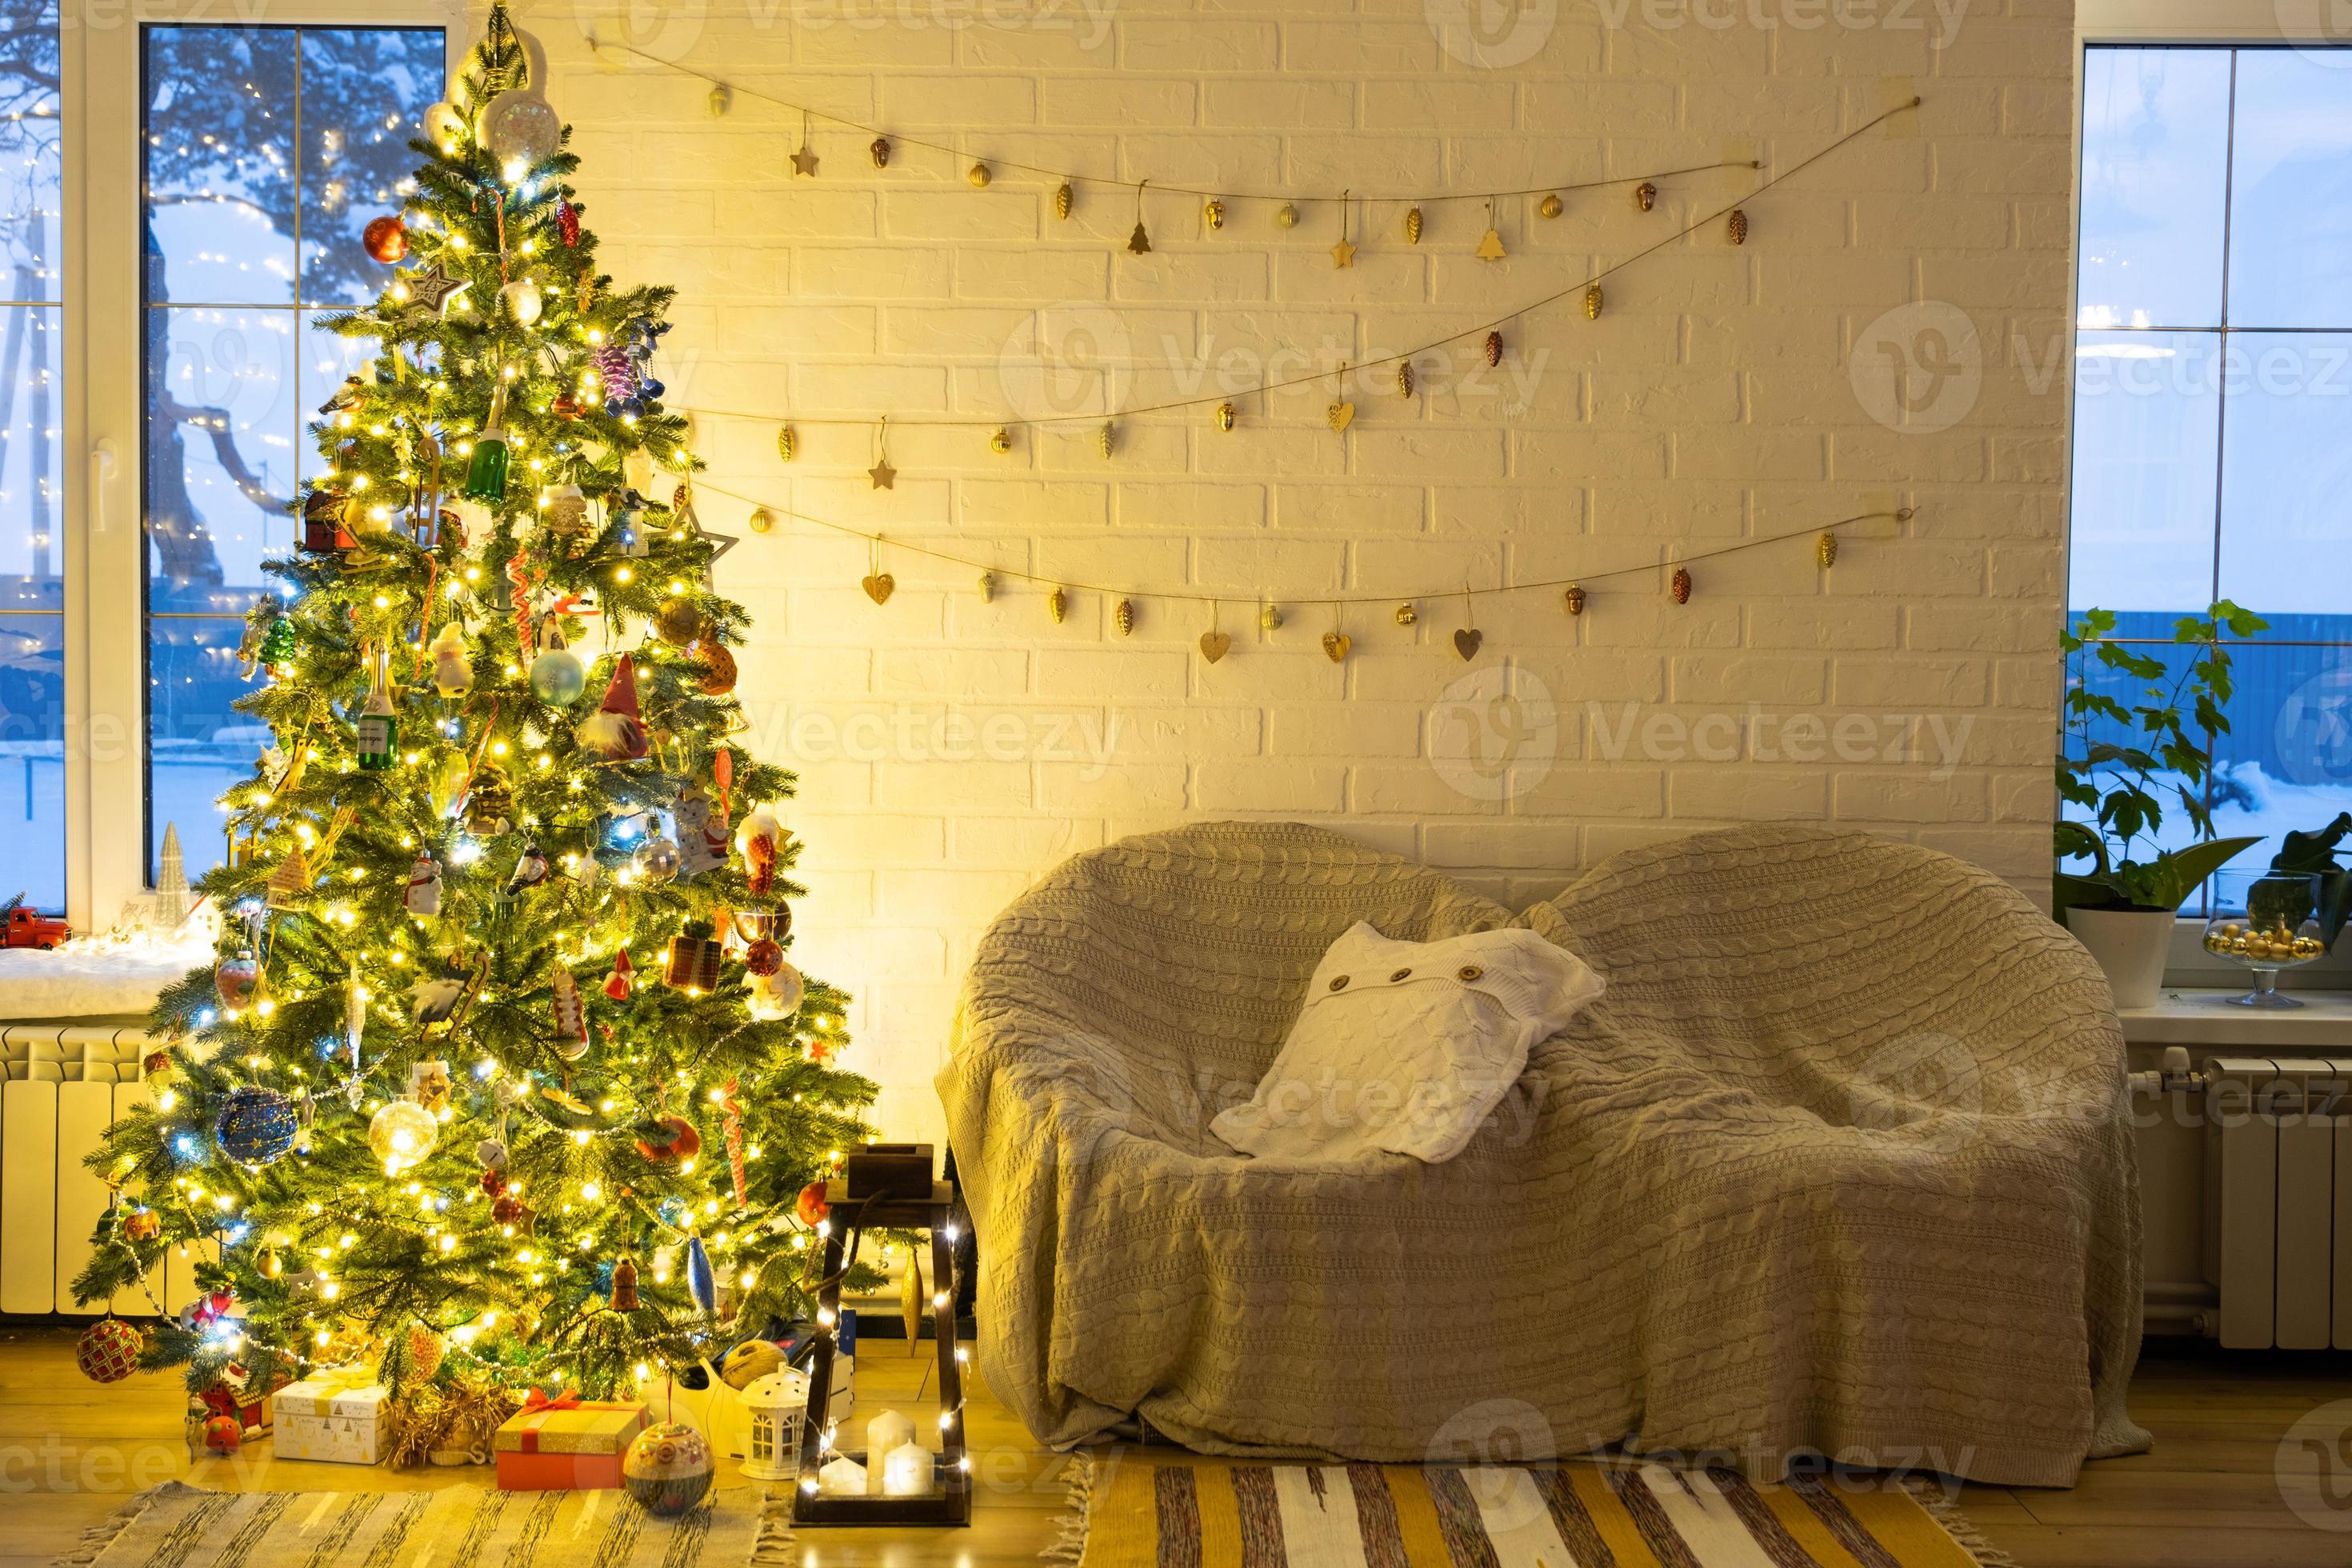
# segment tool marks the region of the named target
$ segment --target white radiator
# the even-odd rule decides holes
[[[2230,1348],[2352,1349],[2352,1058],[2216,1057],[2206,1062],[2205,1275],[2219,1294],[2218,1338]]]
[[[150,1039],[138,1028],[45,1024],[0,1026],[0,1058],[6,1078],[0,1085],[0,1313],[93,1312],[98,1306],[75,1303],[70,1286],[89,1258],[89,1237],[108,1200],[107,1187],[82,1162],[111,1121],[150,1098],[139,1068]],[[156,1286],[166,1306],[195,1295],[193,1263],[173,1254]],[[135,1289],[118,1293],[110,1305],[124,1315],[152,1315],[155,1306]]]

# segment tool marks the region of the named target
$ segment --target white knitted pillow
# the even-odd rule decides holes
[[[1532,1045],[1556,1032],[1601,993],[1602,979],[1580,959],[1528,930],[1513,929],[1469,933],[1432,942],[1391,941],[1360,921],[1334,942],[1314,973],[1301,1015],[1251,1100],[1218,1114],[1211,1129],[1226,1144],[1247,1154],[1318,1163],[1360,1162],[1389,1152],[1440,1163],[1457,1154],[1524,1069]]]

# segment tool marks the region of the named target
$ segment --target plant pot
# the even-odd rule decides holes
[[[2119,1010],[2155,1005],[2162,982],[2177,916],[2176,911],[2158,910],[2095,910],[2078,907],[2066,910],[2066,927],[2089,952],[2108,978],[2115,1005]]]

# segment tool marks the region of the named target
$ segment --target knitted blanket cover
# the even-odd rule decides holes
[[[1075,1445],[1132,1414],[1202,1452],[1412,1463],[1508,1462],[1612,1448],[1767,1473],[1812,1458],[2022,1485],[2070,1485],[2084,1459],[2145,1449],[2124,1400],[2140,1341],[2140,1217],[2119,1029],[2102,973],[2076,942],[2002,880],[1937,850],[1793,824],[1727,829],[1620,853],[1518,917],[1432,870],[1302,825],[1222,823],[1135,837],[1067,861],[1008,909],[979,944],[938,1086],[981,1247],[979,1368],[1041,1441]],[[1323,950],[1356,920],[1412,941],[1520,923],[1583,957],[1607,978],[1601,999],[1547,1042],[1461,1156],[1436,1165],[1392,1156],[1349,1169],[1238,1157],[1208,1131],[1218,1110],[1247,1100],[1283,1041]]]

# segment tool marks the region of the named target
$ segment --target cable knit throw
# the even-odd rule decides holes
[[[2140,1210],[2123,1093],[2124,1050],[2103,977],[2081,948],[2002,881],[1945,854],[1866,837],[1788,825],[1716,831],[1617,856],[1517,919],[1604,973],[1602,998],[1533,1053],[1528,1072],[1457,1159],[1339,1174],[1233,1154],[1208,1131],[1216,1112],[1247,1099],[1279,1047],[1323,950],[1356,920],[1415,941],[1514,922],[1508,911],[1427,869],[1300,825],[1218,824],[1137,837],[1072,859],[1016,901],[982,940],[961,1004],[952,1058],[937,1079],[981,1246],[981,1371],[1043,1441],[1076,1443],[1132,1412],[1197,1449],[1402,1462],[1552,1457],[1612,1445],[1769,1469],[1810,1455],[2022,1485],[2070,1485],[2083,1459],[2147,1447],[2124,1403],[2140,1338]]]

